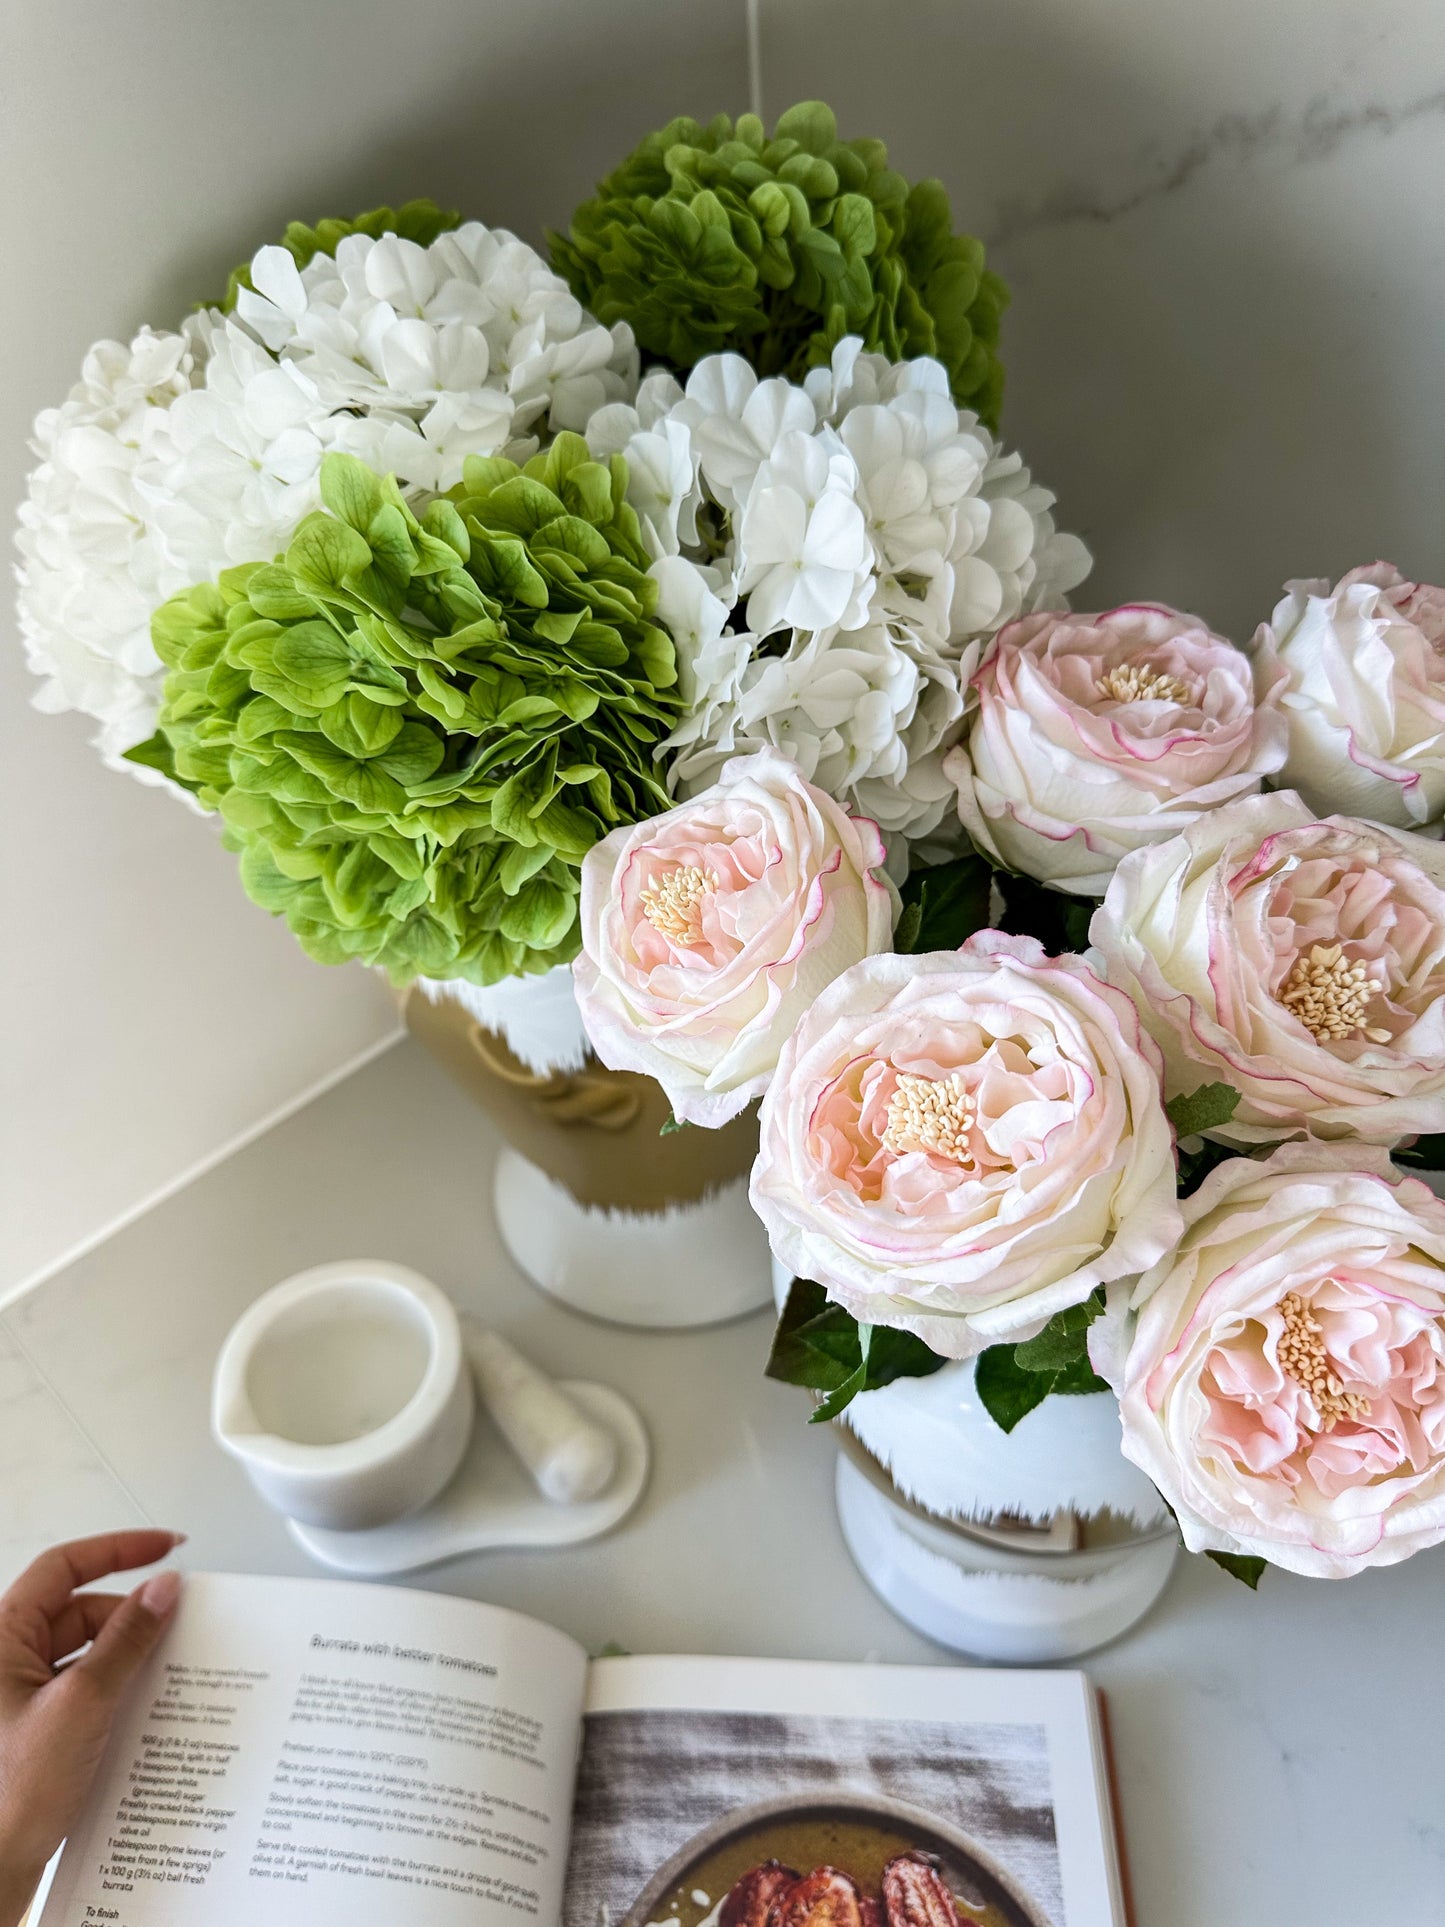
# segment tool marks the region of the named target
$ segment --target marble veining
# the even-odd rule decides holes
[[[1295,112],[1277,103],[1255,113],[1225,112],[1178,149],[1167,152],[1152,141],[1138,155],[1138,184],[1108,197],[1072,182],[1062,182],[1034,204],[1012,203],[1005,198],[985,238],[989,247],[1004,247],[1023,236],[1045,229],[1108,225],[1126,218],[1143,206],[1181,190],[1206,168],[1229,159],[1245,166],[1272,159],[1290,166],[1304,166],[1333,157],[1345,144],[1367,135],[1385,139],[1407,126],[1445,114],[1445,86],[1393,104],[1379,101],[1344,102],[1319,94]]]
[[[0,1554],[0,1586],[7,1584],[39,1552],[56,1541],[117,1527],[151,1524],[143,1507],[107,1463],[104,1456],[29,1359],[12,1330],[0,1319]]]

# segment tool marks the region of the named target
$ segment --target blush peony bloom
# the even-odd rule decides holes
[[[1349,571],[1332,590],[1325,580],[1294,581],[1255,638],[1256,663],[1262,682],[1271,687],[1281,673],[1288,679],[1282,706],[1288,729],[1288,755],[1281,778],[1318,812],[1343,811],[1402,828],[1430,827],[1438,835],[1445,808],[1445,588],[1409,582],[1388,562]]]
[[[860,1320],[909,1328],[945,1357],[968,1358],[992,1343],[1034,1336],[1056,1311],[1081,1302],[1099,1283],[1133,1275],[1157,1260],[1179,1235],[1172,1134],[1161,1105],[1157,1055],[1126,997],[1104,985],[1078,957],[1047,958],[1037,941],[986,930],[952,953],[875,956],[849,969],[813,1003],[786,1046],[764,1101],[751,1192],[778,1261],[820,1284]]]
[[[1301,1132],[1391,1145],[1407,1134],[1445,1130],[1445,852],[1434,842],[1342,817],[1318,821],[1293,792],[1255,797],[1199,820],[1178,838],[1124,859],[1089,930],[1110,981],[1129,991],[1164,1052],[1168,1096],[1220,1079],[1241,1092],[1234,1118],[1214,1134],[1226,1143],[1263,1143]]]
[[[1138,1282],[1133,1301],[1140,1308],[1122,1368],[1123,1451],[1151,1477],[1175,1509],[1188,1548],[1258,1556],[1306,1576],[1342,1577],[1372,1565],[1389,1565],[1445,1538],[1445,1206],[1421,1183],[1392,1171],[1384,1152],[1370,1148],[1291,1143],[1263,1162],[1238,1158],[1219,1166],[1184,1204],[1185,1231],[1179,1246]]]
[[[770,750],[730,762],[716,785],[664,815],[614,832],[587,853],[581,872],[582,953],[573,965],[578,998],[588,1036],[604,1064],[656,1077],[680,1119],[713,1128],[729,1120],[766,1087],[784,1041],[819,993],[850,965],[890,944],[895,897],[880,873],[885,851],[875,824],[849,816],[837,802],[804,780],[788,757]]]
[[[1118,861],[1135,848],[1167,839],[1200,815],[1252,792],[1284,759],[1284,726],[1277,711],[1282,672],[1265,681],[1257,700],[1248,658],[1193,617],[1150,605],[1129,605],[1098,616],[1032,615],[1009,625],[973,680],[965,734],[944,763],[959,792],[959,816],[977,846],[999,863],[1067,892],[1101,896]]]

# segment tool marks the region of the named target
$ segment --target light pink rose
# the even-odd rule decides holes
[[[613,832],[587,854],[581,872],[582,953],[573,965],[578,1001],[589,1039],[605,1065],[651,1075],[663,1086],[679,1119],[714,1128],[740,1112],[768,1083],[784,1041],[819,992],[850,965],[890,944],[895,898],[880,872],[885,853],[879,830],[806,781],[791,760],[774,749],[730,761],[716,784],[664,815]]]
[[[1164,1052],[1167,1096],[1222,1080],[1241,1093],[1233,1119],[1212,1135],[1232,1144],[1264,1143],[1304,1131],[1323,1138],[1358,1137],[1388,1146],[1413,1133],[1445,1131],[1445,855],[1438,843],[1346,818],[1316,819],[1296,794],[1283,792],[1252,798],[1202,819],[1177,838],[1124,859],[1089,930],[1110,981],[1129,991]]]
[[[1135,848],[1164,840],[1206,812],[1259,789],[1262,777],[1279,768],[1285,754],[1285,732],[1277,703],[1285,676],[1264,677],[1258,698],[1249,658],[1194,617],[1141,603],[1094,616],[1039,614],[1009,624],[972,681],[965,734],[944,763],[958,790],[960,818],[976,845],[996,862],[1064,891],[1101,896],[1118,861]]]
[[[1083,1301],[1098,1283],[1138,1273],[1171,1245],[1179,1230],[1172,1134],[1160,1102],[1158,1057],[1127,999],[1109,988],[1077,957],[1048,958],[1035,940],[986,930],[955,952],[871,957],[848,970],[816,1000],[785,1047],[762,1107],[760,1148],[750,1191],[778,1261],[821,1285],[860,1320],[908,1328],[944,1357],[967,1358],[997,1341],[1033,1336],[1056,1311]]]
[[[1381,562],[1349,571],[1332,590],[1326,580],[1290,581],[1270,623],[1260,626],[1253,643],[1260,681],[1271,688],[1282,674],[1288,681],[1281,708],[1288,728],[1288,753],[1280,781],[1297,790],[1316,812],[1341,811],[1400,827],[1438,830],[1445,810],[1445,589],[1406,580],[1392,564]]]
[[[1218,1167],[1184,1204],[1185,1230],[1178,1248],[1140,1280],[1132,1299],[1139,1310],[1122,1368],[1123,1451],[1151,1477],[1176,1511],[1189,1549],[1259,1556],[1306,1576],[1343,1577],[1368,1566],[1392,1564],[1445,1538],[1445,1206],[1421,1183],[1391,1170],[1386,1153],[1369,1147],[1290,1143],[1263,1161],[1236,1158]]]

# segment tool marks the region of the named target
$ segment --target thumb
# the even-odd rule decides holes
[[[74,1671],[85,1676],[90,1686],[107,1699],[118,1700],[155,1648],[174,1613],[181,1591],[181,1575],[172,1569],[157,1574],[131,1593],[112,1613],[87,1654],[75,1664]]]

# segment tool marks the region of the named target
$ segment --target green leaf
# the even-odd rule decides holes
[[[371,550],[365,539],[353,529],[332,517],[318,512],[306,517],[294,535],[285,557],[286,567],[299,582],[330,590],[340,588],[348,578],[367,569],[371,562]]]
[[[1251,1589],[1256,1591],[1268,1563],[1261,1557],[1250,1555],[1237,1555],[1209,1549],[1207,1557],[1225,1571]]]
[[[769,1377],[830,1395],[814,1410],[811,1422],[823,1422],[838,1415],[859,1391],[878,1389],[902,1377],[926,1377],[946,1363],[913,1334],[892,1328],[862,1324],[829,1300],[823,1288],[812,1281],[794,1279],[776,1330],[766,1370]]]
[[[1086,1395],[1110,1390],[1109,1383],[1095,1372],[1086,1351],[1063,1367],[1055,1376],[1050,1395]]]
[[[441,737],[424,723],[411,721],[404,723],[393,739],[376,758],[379,766],[399,783],[407,787],[429,779],[437,770],[445,755],[445,747]]]
[[[157,731],[153,736],[123,752],[123,758],[139,766],[158,770],[180,786],[194,792],[202,786],[179,776],[175,768],[174,752],[171,744],[162,732]]]
[[[1100,1286],[1083,1303],[1066,1308],[1055,1314],[1041,1332],[1031,1339],[1019,1342],[1014,1348],[1015,1361],[1024,1369],[1030,1371],[1058,1371],[1087,1356],[1087,1333],[1090,1326],[1105,1310],[1104,1292]]]
[[[689,1120],[681,1119],[675,1116],[670,1116],[661,1125],[658,1133],[661,1138],[691,1127]]]
[[[1008,1433],[1055,1388],[1056,1374],[1051,1372],[1031,1372],[1016,1364],[1016,1347],[1000,1344],[985,1350],[978,1358],[975,1369],[975,1384],[980,1401],[1001,1430]]]
[[[1166,1112],[1179,1138],[1196,1136],[1227,1123],[1234,1116],[1241,1093],[1223,1082],[1214,1082],[1196,1088],[1189,1093],[1177,1095],[1166,1104]]]
[[[1197,1189],[1203,1181],[1218,1165],[1249,1153],[1239,1148],[1206,1139],[1201,1141],[1199,1149],[1192,1151],[1177,1150],[1178,1179],[1177,1184],[1178,1195],[1183,1196]],[[1274,1146],[1264,1146],[1266,1152]]]
[[[402,726],[400,715],[395,708],[378,704],[365,695],[353,692],[322,711],[318,719],[322,733],[337,747],[353,758],[363,759],[377,755],[396,738]]]
[[[1008,933],[1035,937],[1050,955],[1066,954],[1086,947],[1088,924],[1098,903],[1092,899],[1082,899],[1045,888],[1032,879],[1011,872],[996,871],[993,879],[1003,903],[998,925]]]
[[[1436,1171],[1445,1170],[1445,1134],[1426,1134],[1417,1137],[1411,1145],[1396,1148],[1391,1154],[1395,1162],[1412,1168]]]
[[[809,1424],[825,1423],[839,1416],[856,1395],[868,1387],[868,1367],[866,1357],[853,1372],[839,1386],[819,1400],[809,1418]]]
[[[329,452],[322,457],[319,480],[321,499],[332,514],[363,535],[385,504],[386,498],[381,480],[366,464],[355,457],[341,452]]]
[[[976,1370],[976,1383],[981,1402],[1004,1431],[1011,1431],[1021,1418],[1052,1394],[1083,1395],[1110,1389],[1094,1372],[1087,1351],[1087,1329],[1105,1310],[1105,1293],[1100,1286],[1082,1303],[1057,1312],[1040,1333],[1028,1340],[988,1348],[980,1357]]]
[[[969,854],[945,864],[911,871],[900,893],[904,908],[895,937],[895,949],[907,954],[957,949],[968,937],[989,924],[991,868],[980,858]]]
[[[765,1373],[777,1381],[829,1392],[845,1383],[862,1359],[855,1320],[841,1308],[831,1304],[823,1287],[811,1281],[794,1279],[777,1325]]]
[[[269,647],[274,672],[319,709],[330,707],[340,700],[352,675],[353,653],[346,640],[322,619],[311,619],[281,630]]]
[[[918,900],[903,905],[894,934],[893,948],[900,954],[916,954],[919,948],[917,940],[922,924],[922,905]]]

